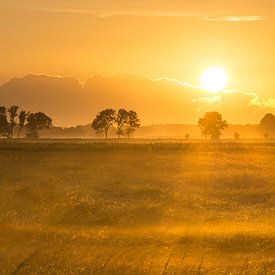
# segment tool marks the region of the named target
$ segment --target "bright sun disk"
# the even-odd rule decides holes
[[[227,74],[222,68],[216,67],[210,67],[203,72],[200,78],[200,85],[202,89],[207,91],[211,93],[216,93],[220,92],[226,87],[228,82],[228,78]]]

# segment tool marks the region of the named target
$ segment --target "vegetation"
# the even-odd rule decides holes
[[[109,130],[113,125],[115,121],[115,110],[111,109],[106,109],[98,113],[96,117],[92,123],[92,127],[96,132],[97,133],[104,133],[106,139],[108,138],[108,134]]]
[[[18,126],[19,128],[17,138],[19,138],[22,131],[23,130],[28,117],[30,114],[30,113],[25,111],[21,111],[19,114],[19,119]]]
[[[121,135],[125,135],[129,138],[131,134],[135,131],[135,129],[140,127],[140,122],[138,118],[138,116],[136,112],[132,110],[128,111],[124,109],[119,109],[117,113],[114,109],[106,109],[98,113],[91,126],[98,133],[104,133],[106,139],[108,138],[108,134],[111,127],[114,127],[116,131],[117,136],[119,139]]]
[[[45,129],[49,129],[52,125],[52,119],[42,112],[38,112],[36,113],[32,113],[28,115],[27,120],[26,129],[27,127],[27,137],[32,139],[36,139],[39,137],[38,132],[40,130]]]
[[[260,132],[261,132],[266,139],[270,137],[274,137],[275,135],[275,116],[273,114],[269,113],[268,113],[261,119],[259,127]]]
[[[31,113],[23,110],[19,111],[19,107],[15,105],[8,107],[0,106],[0,137],[5,137],[9,139],[13,139],[15,130],[18,139],[23,131],[26,137],[31,139],[39,137],[39,130],[48,129],[52,127],[52,120],[49,116],[42,112]],[[103,133],[106,139],[108,138],[110,130],[116,133],[118,139],[122,136],[129,138],[141,124],[136,111],[132,110],[128,111],[122,108],[117,111],[111,108],[103,110],[97,114],[91,125],[94,131],[99,134]],[[213,140],[218,140],[221,136],[224,129],[228,127],[227,121],[223,120],[222,115],[217,112],[207,112],[204,117],[199,119],[198,124],[202,134],[207,140],[209,137]],[[268,112],[261,120],[257,129],[262,134],[265,139],[272,139],[275,135],[275,116]],[[241,136],[239,132],[235,132],[233,136],[235,140],[239,140]],[[190,134],[186,134],[184,139],[189,140],[190,138]]]
[[[206,138],[210,137],[212,140],[216,140],[220,138],[221,134],[221,131],[228,127],[228,125],[226,121],[222,119],[222,115],[217,112],[209,112],[205,114],[203,118],[200,118],[198,122],[198,126],[200,127],[202,134]]]
[[[116,115],[115,116],[115,120],[114,118],[115,123],[115,127],[118,139],[120,136],[124,134],[123,129],[125,125],[127,122],[128,116],[128,112],[124,109],[119,109]]]
[[[92,143],[88,141],[73,142],[68,140],[63,142],[43,141],[38,142],[28,141],[12,143],[0,142],[0,180],[1,192],[0,196],[1,248],[1,273],[9,274],[175,274],[272,274],[275,268],[275,199],[274,176],[275,148],[274,143],[169,143],[128,143],[120,144],[113,142]]]
[[[7,111],[5,106],[0,106],[0,136],[8,137],[9,127],[9,125],[7,117]]]
[[[13,138],[13,132],[15,125],[16,127],[16,122],[15,120],[18,115],[18,111],[19,107],[15,105],[14,105],[8,108],[9,122],[8,138]]]
[[[14,130],[17,126],[17,138],[19,138],[21,134],[23,129],[26,128],[27,132],[26,136],[29,138],[39,138],[38,131],[40,130],[50,128],[52,125],[52,119],[42,112],[32,113],[21,110],[18,114],[19,107],[15,105],[8,107],[8,108],[4,106],[0,106],[0,137],[5,137],[9,139],[13,139],[14,135]]]
[[[140,121],[136,112],[132,110],[130,111],[129,111],[127,116],[126,119],[126,129],[125,131],[128,138],[129,138],[132,133],[138,128],[140,127]]]

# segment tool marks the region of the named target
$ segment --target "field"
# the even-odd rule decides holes
[[[0,260],[1,274],[181,274],[275,274],[275,143],[252,142],[242,143],[229,142],[213,143],[156,142],[140,141],[136,143],[55,141],[51,142],[43,141],[38,143],[24,142],[0,142]]]

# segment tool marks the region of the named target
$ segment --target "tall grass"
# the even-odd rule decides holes
[[[193,143],[149,141],[143,142],[134,143],[75,141],[56,141],[0,143],[0,223],[0,264],[2,273],[27,274],[79,274],[205,274],[271,274],[275,272],[275,169],[275,145],[267,143],[233,143],[228,142],[214,143],[197,142]]]

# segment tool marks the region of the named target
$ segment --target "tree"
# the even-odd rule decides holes
[[[39,137],[38,132],[40,130],[45,129],[49,129],[52,125],[52,119],[44,113],[42,112],[38,112],[34,113],[30,113],[27,118],[27,122],[26,126],[27,130],[27,137],[30,138],[35,139]]]
[[[132,110],[128,111],[126,122],[126,134],[129,139],[130,137],[130,136],[136,129],[140,127],[140,121],[136,112]]]
[[[222,119],[222,115],[217,112],[209,112],[205,114],[204,117],[199,119],[198,124],[198,125],[200,128],[203,136],[207,137],[205,138],[211,137],[212,140],[216,140],[219,139],[221,135],[221,131],[228,127],[228,125],[226,121]]]
[[[17,138],[19,138],[22,131],[25,125],[27,118],[29,114],[29,112],[23,111],[22,110],[19,114],[19,122],[18,124],[19,128]]]
[[[7,111],[5,106],[0,106],[0,136],[8,137],[9,131],[9,125],[7,117]]]
[[[115,110],[111,109],[106,109],[98,113],[96,117],[92,123],[92,128],[98,133],[104,133],[106,140],[108,137],[108,133],[110,128],[115,122],[116,118],[116,114]]]
[[[261,119],[259,127],[260,133],[266,138],[270,137],[274,137],[275,135],[275,117],[272,113],[268,113]]]
[[[16,120],[15,120],[18,115],[18,111],[19,107],[15,105],[14,105],[10,107],[9,106],[7,113],[8,111],[9,121],[9,129],[8,138],[12,139],[13,137],[13,130],[16,125]]]
[[[123,129],[126,123],[127,123],[128,113],[125,109],[119,109],[116,115],[115,116],[115,126],[118,139],[120,138],[120,136],[124,134]]]

